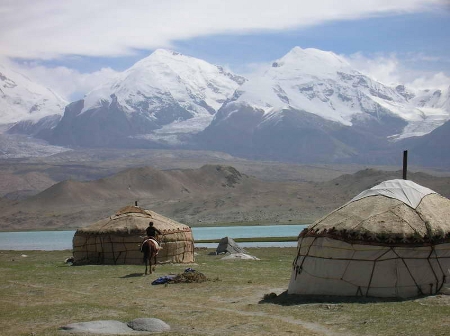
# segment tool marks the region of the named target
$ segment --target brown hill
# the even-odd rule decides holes
[[[365,169],[352,174],[345,174],[335,179],[321,184],[322,188],[327,188],[333,192],[341,194],[342,197],[350,199],[362,191],[372,187],[384,181],[394,179],[398,179],[402,177],[402,171],[384,171],[373,169]],[[420,172],[410,172],[407,176],[408,179],[427,187],[437,192],[446,197],[450,198],[450,178],[446,177],[438,177]]]
[[[190,225],[200,225],[211,223],[250,222],[254,224],[261,223],[309,223],[346,202],[360,192],[382,181],[400,177],[402,172],[390,172],[368,169],[352,174],[343,175],[333,180],[321,183],[264,181],[241,173],[231,166],[207,165],[197,169],[188,169],[158,170],[151,167],[131,168],[106,178],[87,182],[67,181],[58,183],[38,194],[21,201],[10,201],[3,199],[0,203],[0,230],[56,229],[72,229],[88,225],[97,220],[107,216],[122,206],[138,201],[139,205]],[[450,177],[436,177],[422,173],[410,173],[409,178],[450,198]]]
[[[250,183],[253,190],[258,185],[264,185],[260,181],[242,174],[232,167],[206,165],[198,169],[172,170],[165,171],[157,170],[151,167],[145,167],[128,169],[113,176],[89,182],[65,181],[58,183],[38,194],[19,203],[28,209],[39,209],[51,206],[55,208],[71,208],[75,206],[86,206],[93,205],[99,202],[111,202],[127,200],[131,201],[135,200],[164,199],[179,199],[191,194],[200,197],[211,193],[216,194],[226,193],[228,188],[239,188]]]

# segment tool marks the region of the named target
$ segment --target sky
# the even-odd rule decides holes
[[[126,0],[34,0],[0,0],[0,63],[14,67],[31,78],[51,88],[68,101],[79,99],[88,92],[159,48],[169,49],[222,66],[238,74],[249,76],[288,53],[295,46],[331,51],[345,58],[358,70],[388,85],[404,84],[412,88],[446,88],[450,86],[450,0],[279,0],[275,1],[257,0]]]

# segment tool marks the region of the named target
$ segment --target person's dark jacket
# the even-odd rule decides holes
[[[156,237],[156,233],[158,233],[160,236],[161,232],[159,230],[152,226],[149,226],[146,230],[146,232],[147,236],[152,237]]]

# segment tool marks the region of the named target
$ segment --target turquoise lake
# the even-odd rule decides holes
[[[72,241],[75,231],[28,231],[26,232],[0,232],[0,250],[68,250],[72,249]],[[196,227],[192,228],[194,240],[219,239],[224,237],[237,238],[280,237],[289,236],[296,236],[308,225],[271,225],[267,226],[241,226],[219,227]],[[238,243],[243,247],[287,247],[296,246],[296,242],[253,242],[249,243]],[[212,243],[199,244],[195,244],[196,247],[202,247],[215,248],[218,244]]]

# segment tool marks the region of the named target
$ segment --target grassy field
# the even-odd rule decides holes
[[[163,335],[448,335],[450,328],[450,296],[444,295],[401,301],[307,299],[284,295],[289,282],[290,268],[296,248],[248,248],[248,252],[261,260],[221,260],[222,256],[208,255],[212,250],[197,250],[196,264],[182,265],[158,265],[154,274],[143,277],[144,267],[139,265],[103,266],[69,266],[63,261],[71,255],[71,251],[0,251],[0,335],[58,335],[67,334],[58,328],[70,323],[100,320],[117,320],[125,322],[140,317],[153,317],[161,319],[172,327],[172,331]],[[182,273],[186,267],[191,267],[205,275],[210,280],[202,283],[186,283],[154,286],[150,283],[159,276]]]

